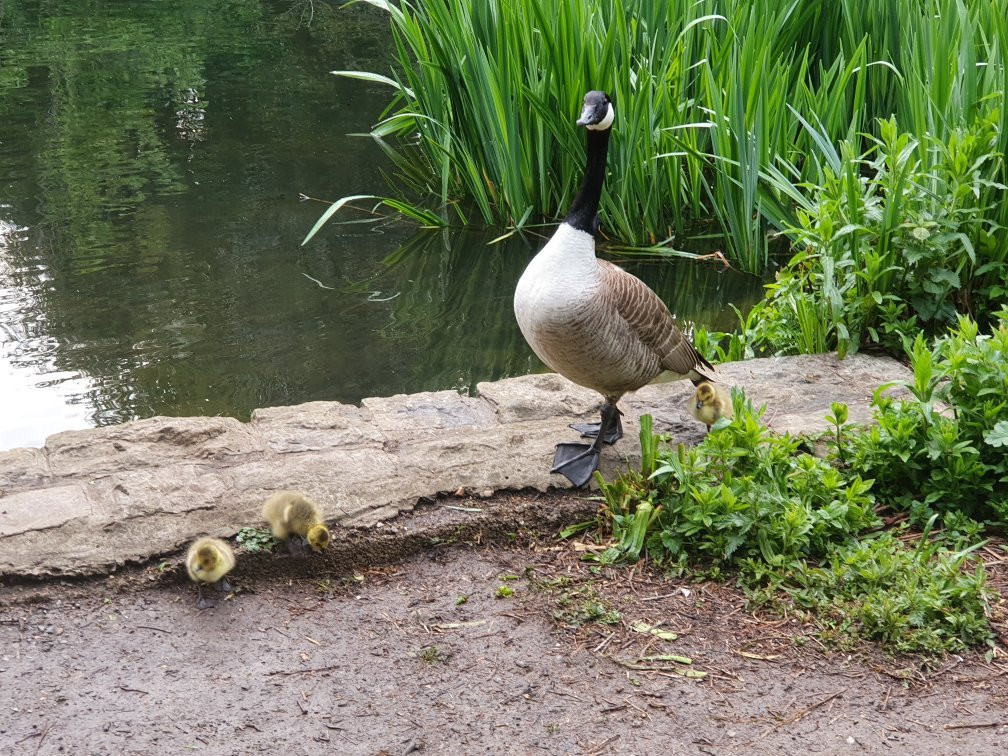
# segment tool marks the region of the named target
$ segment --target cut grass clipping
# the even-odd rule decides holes
[[[718,578],[732,573],[753,604],[802,611],[819,627],[821,638],[847,646],[862,638],[878,640],[890,651],[944,653],[991,641],[992,635],[986,616],[990,598],[983,566],[970,555],[983,544],[948,546],[932,538],[933,517],[915,546],[906,544],[892,532],[880,532],[872,483],[801,450],[801,440],[771,433],[740,391],[733,394],[735,420],[719,420],[705,440],[694,448],[660,446],[649,415],[641,418],[642,467],[607,483],[598,476],[605,504],[600,515],[602,529],[611,529],[613,545],[596,557],[605,563],[635,560],[644,555],[675,572]]]

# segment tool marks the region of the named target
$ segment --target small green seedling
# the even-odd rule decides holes
[[[422,661],[428,664],[438,664],[444,662],[444,658],[436,645],[432,645],[421,649],[417,654],[417,657]]]
[[[261,552],[272,553],[279,543],[268,529],[252,527],[241,528],[236,536],[236,540],[248,553],[257,553]]]

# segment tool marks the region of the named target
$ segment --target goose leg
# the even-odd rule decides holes
[[[622,413],[612,405],[605,404],[602,409],[603,421],[605,418],[606,411],[611,405],[615,411],[615,423],[603,437],[603,442],[609,444],[613,444],[623,436],[623,431],[620,417]],[[581,433],[584,438],[596,438],[603,423],[599,422],[598,423],[570,424],[569,427]]]
[[[616,406],[608,403],[602,409],[602,419],[592,444],[574,443],[561,443],[556,445],[553,468],[550,473],[561,473],[576,487],[581,487],[588,483],[599,464],[601,446],[611,434],[613,424],[619,424],[619,411]]]

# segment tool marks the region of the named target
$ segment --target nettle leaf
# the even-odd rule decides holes
[[[961,280],[958,274],[954,271],[946,269],[939,269],[931,271],[930,279],[936,283],[943,283],[957,289],[961,287]]]
[[[990,445],[996,447],[1008,447],[1008,420],[1004,420],[997,423],[989,432],[984,435],[984,441]]]

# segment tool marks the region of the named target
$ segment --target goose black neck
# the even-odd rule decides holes
[[[587,130],[586,149],[587,156],[585,173],[579,190],[564,221],[576,229],[594,235],[599,204],[605,173],[610,129],[602,130]]]

